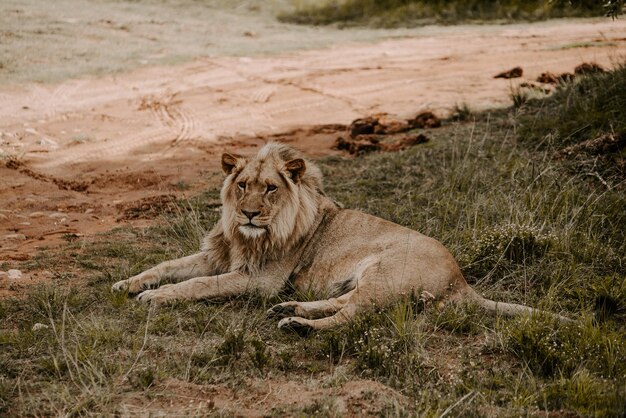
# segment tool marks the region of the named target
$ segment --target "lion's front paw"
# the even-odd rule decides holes
[[[278,326],[279,329],[288,331],[292,331],[303,337],[309,335],[313,331],[313,327],[304,322],[308,320],[298,317],[289,317],[283,319],[279,321]]]
[[[266,315],[271,318],[284,318],[289,316],[293,316],[295,313],[295,306],[289,304],[292,302],[287,302],[272,306],[267,312],[266,310]]]
[[[158,276],[149,272],[145,272],[138,275],[132,277],[128,279],[119,281],[112,285],[111,291],[116,292],[127,292],[130,294],[136,294],[155,286],[158,286],[159,282]]]
[[[123,280],[116,283],[111,288],[113,292],[127,292],[130,294],[136,294],[150,287],[151,284],[137,280],[133,280],[133,278]]]
[[[113,292],[124,292],[128,291],[129,287],[129,280],[121,280],[112,285],[111,290]]]
[[[167,303],[173,301],[177,299],[177,295],[174,289],[174,285],[164,285],[157,289],[151,290],[146,290],[140,293],[136,298],[139,301],[145,303],[154,303],[158,305]]]

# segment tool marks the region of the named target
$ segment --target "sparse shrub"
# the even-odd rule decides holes
[[[560,378],[543,389],[542,396],[546,405],[550,410],[573,409],[582,416],[591,417],[622,417],[626,409],[626,387],[612,384],[606,379],[595,376],[582,367],[570,378]]]
[[[528,319],[517,319],[507,329],[509,349],[525,362],[533,372],[538,373],[543,376],[549,376],[560,375],[568,379],[576,370],[583,367],[603,378],[624,378],[626,371],[626,342],[620,333],[607,326],[594,326],[591,320],[580,324],[555,324],[554,319],[541,316],[534,316]]]
[[[421,363],[420,352],[417,345],[417,339],[420,335],[419,330],[415,317],[415,310],[409,299],[395,305],[384,311],[362,313],[355,320],[339,329],[317,337],[322,340],[320,346],[323,355],[336,361],[346,355],[355,357],[355,368],[363,373],[387,378],[397,383],[409,381],[421,371]]]
[[[254,339],[250,341],[251,344],[254,351],[250,354],[250,358],[255,367],[262,370],[270,364],[271,358],[267,351],[267,346],[263,341]]]
[[[230,364],[239,359],[244,351],[246,346],[245,335],[246,331],[242,328],[237,328],[239,329],[228,330],[224,338],[224,341],[217,347],[217,354],[219,363],[225,365]]]
[[[462,122],[467,121],[472,119],[473,113],[471,109],[467,103],[463,102],[463,103],[455,105],[452,111],[450,118],[454,121],[458,121]]]
[[[280,361],[278,364],[281,370],[285,371],[289,371],[293,369],[295,365],[294,364],[294,352],[293,352],[289,350],[285,350],[278,353],[278,359],[279,357]]]
[[[11,399],[13,395],[13,390],[8,381],[4,377],[0,376],[0,413],[4,414],[7,412],[11,404]]]
[[[129,295],[125,292],[108,292],[107,297],[113,307],[117,309],[121,308],[129,303]],[[109,283],[114,282],[113,280],[109,280],[105,282],[107,288],[110,287]]]
[[[168,241],[174,243],[177,248],[177,252],[181,254],[188,254],[198,251],[201,242],[213,225],[219,219],[219,211],[214,210],[219,207],[219,191],[212,190],[187,201],[183,201],[177,202],[173,208],[172,213],[164,218],[165,224],[156,228],[164,234]]]
[[[177,333],[177,319],[175,314],[171,312],[165,311],[167,312],[159,312],[151,321],[149,325],[149,332],[158,335],[171,335]]]
[[[509,264],[527,264],[544,256],[551,247],[556,239],[554,235],[542,232],[540,228],[527,225],[507,224],[488,229],[481,233],[473,246],[468,250],[466,273],[474,277],[481,277],[499,268],[505,268]]]
[[[211,364],[215,363],[216,357],[215,353],[213,351],[204,349],[197,351],[193,352],[190,358],[190,362],[194,369],[200,368],[204,368],[211,365]]]
[[[512,101],[514,107],[518,108],[520,107],[530,100],[529,91],[525,89],[518,87],[511,87],[509,95]]]
[[[601,277],[596,280],[587,282],[577,286],[566,289],[567,295],[579,301],[584,309],[593,310],[595,320],[599,322],[604,322],[610,320],[620,321],[626,314],[626,276],[617,273]]]
[[[50,318],[59,318],[65,308],[69,309],[77,310],[89,303],[79,294],[78,289],[73,287],[69,288],[66,287],[62,288],[49,284],[46,285],[38,286],[35,290],[30,293],[28,299],[24,304],[25,307],[30,313],[34,322]]]
[[[435,325],[449,331],[466,335],[478,333],[481,320],[484,316],[475,304],[463,305],[459,305],[448,303],[443,310],[434,312],[430,315],[434,317]]]
[[[153,368],[148,367],[137,370],[134,370],[129,377],[129,380],[132,386],[136,389],[142,390],[146,390],[150,388],[154,384],[156,380],[156,374]]]

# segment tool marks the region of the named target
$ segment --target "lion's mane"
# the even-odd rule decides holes
[[[305,158],[300,151],[279,143],[268,143],[262,148],[254,159],[248,160],[242,157],[233,171],[227,175],[221,191],[222,215],[219,224],[205,240],[203,249],[209,251],[208,257],[221,257],[224,267],[228,259],[228,267],[224,271],[240,270],[247,272],[256,272],[269,261],[282,259],[292,248],[304,239],[314,226],[320,210],[320,202],[323,195],[322,175],[320,169],[313,163]],[[237,185],[237,177],[248,164],[260,163],[264,166],[269,165],[280,175],[285,178],[286,187],[279,188],[277,192],[287,194],[283,204],[272,218],[266,232],[255,238],[246,237],[239,230],[239,224],[236,220],[236,215],[239,210],[235,189]],[[285,170],[280,170],[286,163],[296,159],[303,159],[305,163],[305,172],[295,181],[290,178]]]

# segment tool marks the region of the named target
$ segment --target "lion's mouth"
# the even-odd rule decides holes
[[[238,227],[240,233],[245,236],[249,238],[257,238],[264,234],[266,231],[265,227],[260,226],[250,223]]]

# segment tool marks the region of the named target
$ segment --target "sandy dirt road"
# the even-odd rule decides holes
[[[346,44],[322,49],[258,57],[231,57],[201,58],[180,66],[144,68],[114,76],[74,79],[52,85],[39,83],[0,86],[0,150],[4,160],[0,167],[0,260],[11,266],[29,258],[41,247],[57,243],[64,234],[92,234],[128,221],[123,210],[171,195],[180,197],[220,183],[219,156],[224,149],[238,148],[241,153],[273,138],[291,141],[314,157],[337,152],[331,149],[342,128],[310,129],[318,125],[347,124],[357,117],[383,112],[405,119],[426,108],[444,115],[456,105],[466,103],[473,109],[508,106],[511,87],[536,78],[541,72],[571,72],[581,62],[593,61],[610,68],[626,56],[626,26],[623,22],[600,19],[550,22],[504,26],[463,26],[434,35],[385,40],[367,44]],[[525,76],[511,81],[492,78],[495,74],[515,66],[523,67]]]

